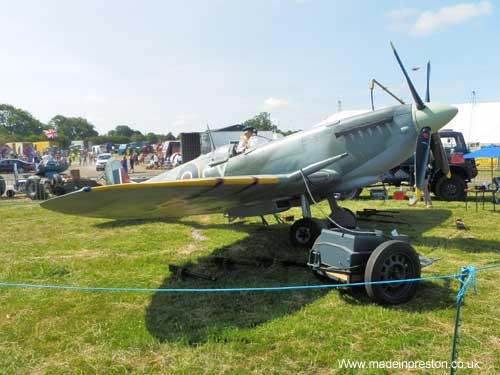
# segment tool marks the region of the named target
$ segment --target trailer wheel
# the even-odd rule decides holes
[[[382,243],[373,251],[368,260],[365,271],[365,282],[371,282],[408,279],[419,278],[421,270],[419,258],[414,249],[408,243],[401,241],[391,240]],[[383,304],[400,304],[408,301],[415,295],[417,288],[417,282],[402,282],[404,283],[374,284],[364,286],[368,295],[371,299]]]
[[[290,230],[290,239],[293,246],[311,248],[317,238],[321,233],[322,229],[327,228],[324,222],[318,219],[310,218],[304,218],[295,222],[292,226]]]

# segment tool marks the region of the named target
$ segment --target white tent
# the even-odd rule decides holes
[[[467,143],[472,143],[487,144],[496,143],[500,144],[500,102],[494,102],[490,103],[460,104],[454,105],[460,110],[455,117],[444,129],[451,129],[462,132]]]
[[[455,117],[444,129],[453,129],[462,133],[467,143],[492,144],[490,143],[500,144],[500,102],[494,102],[490,103],[479,103],[453,104],[460,110]],[[358,115],[364,113],[371,111],[366,109],[364,110],[348,110],[335,113],[319,123],[315,126],[325,125],[347,117]]]

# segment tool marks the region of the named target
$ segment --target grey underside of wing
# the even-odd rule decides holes
[[[250,199],[271,199],[270,190],[279,189],[279,185],[261,185],[257,184],[237,185],[228,185],[222,184],[211,186],[166,186],[148,187],[141,184],[135,184],[126,188],[120,187],[113,189],[92,189],[88,191],[82,190],[59,197],[54,198],[42,203],[42,207],[50,210],[73,215],[103,218],[122,219],[133,219],[179,217],[219,212],[223,213],[228,209],[245,203]]]

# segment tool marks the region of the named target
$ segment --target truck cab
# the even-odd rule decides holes
[[[431,180],[431,188],[434,194],[440,199],[449,201],[456,200],[461,200],[465,199],[465,194],[464,190],[467,186],[467,183],[477,176],[478,172],[474,159],[464,159],[464,155],[469,152],[467,145],[461,132],[446,129],[439,132],[443,146],[447,155],[452,179],[447,179],[437,167],[434,161]]]

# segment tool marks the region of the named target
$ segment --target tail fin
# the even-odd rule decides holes
[[[132,182],[129,177],[127,173],[124,169],[119,161],[114,158],[110,158],[106,164],[105,171],[106,185],[123,184]]]

